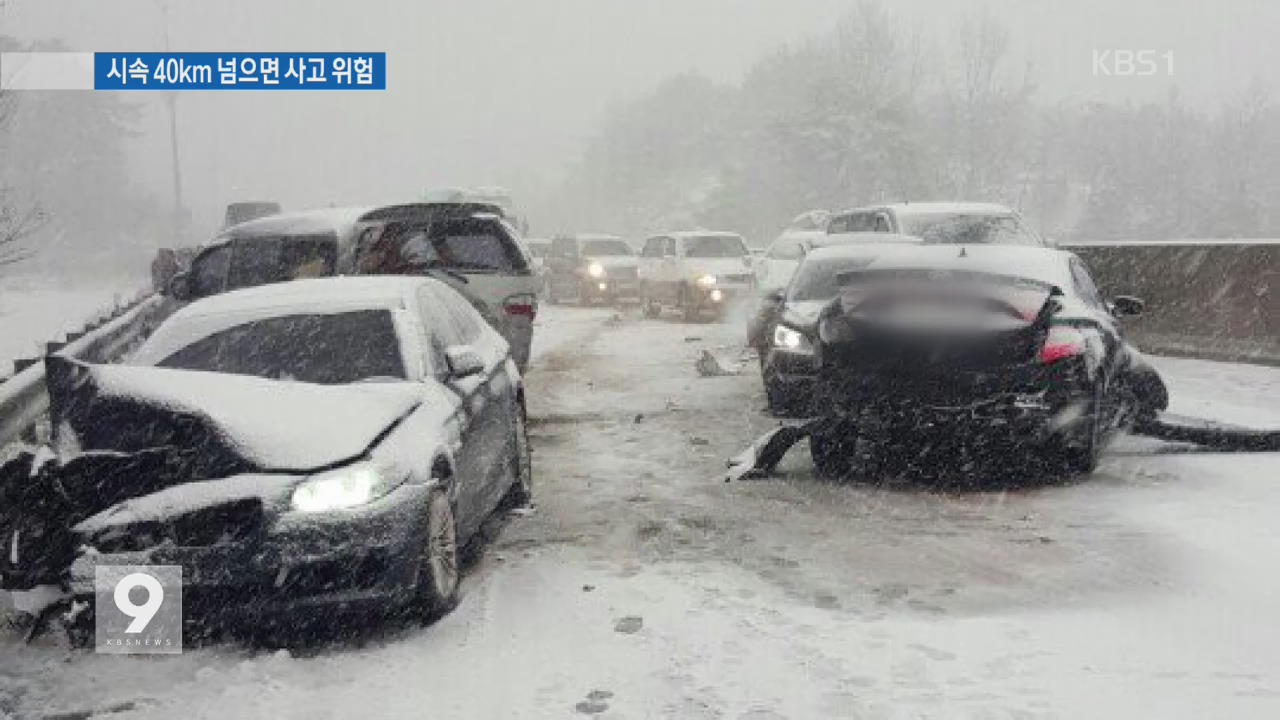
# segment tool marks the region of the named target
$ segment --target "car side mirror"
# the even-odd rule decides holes
[[[162,292],[162,295],[181,302],[186,302],[192,299],[192,290],[191,275],[187,272],[180,272],[169,279]]]
[[[447,348],[445,353],[448,366],[450,379],[460,379],[481,373],[485,367],[484,359],[471,347],[459,345]]]
[[[1132,296],[1121,295],[1114,298],[1110,304],[1112,312],[1116,317],[1132,317],[1142,315],[1145,310],[1145,304],[1143,300]]]

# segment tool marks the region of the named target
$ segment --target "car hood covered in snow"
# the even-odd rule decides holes
[[[191,456],[210,473],[203,477],[217,477],[219,467],[231,471],[303,472],[340,464],[362,455],[421,401],[421,393],[410,383],[321,385],[206,372],[137,366],[89,365],[54,357],[47,362],[52,416],[61,434],[69,431],[79,451],[103,450],[128,453],[163,447]]]

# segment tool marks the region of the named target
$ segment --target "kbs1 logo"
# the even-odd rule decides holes
[[[1172,77],[1174,73],[1174,56],[1172,51],[1120,49],[1094,49],[1092,59],[1092,69],[1094,77],[1146,77],[1161,76]]]
[[[118,654],[178,654],[182,652],[182,567],[173,565],[100,565],[95,567],[95,649],[97,653]]]

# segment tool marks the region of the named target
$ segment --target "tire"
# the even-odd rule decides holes
[[[852,449],[845,446],[856,441],[852,437],[843,442],[827,434],[814,432],[809,439],[811,456],[817,473],[821,476],[832,479],[845,479],[851,472],[854,466],[851,461]]]
[[[443,486],[432,489],[427,501],[425,535],[420,553],[416,587],[417,604],[424,619],[430,621],[444,615],[456,605],[460,574],[460,562],[458,550],[457,527],[452,504]]]
[[[526,413],[522,405],[516,411],[515,446],[515,456],[511,459],[513,476],[512,483],[503,498],[502,505],[506,509],[529,506],[533,501],[533,484],[530,445],[528,439]]]
[[[1102,383],[1098,382],[1094,388],[1092,397],[1086,410],[1086,418],[1082,432],[1076,442],[1064,442],[1060,449],[1061,460],[1064,470],[1069,474],[1089,474],[1096,470],[1100,460],[1102,449],[1101,411],[1103,396]]]
[[[763,380],[768,410],[773,416],[786,417],[792,414],[794,409],[794,404],[787,394],[784,387],[774,379],[765,371]]]

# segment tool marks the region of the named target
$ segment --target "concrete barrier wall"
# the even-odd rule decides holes
[[[1182,240],[1157,242],[1128,241],[1063,243],[1063,248],[1076,253],[1085,261],[1105,296],[1134,295],[1147,302],[1147,311],[1142,317],[1125,319],[1124,324],[1130,338],[1145,352],[1280,365],[1280,240]]]

